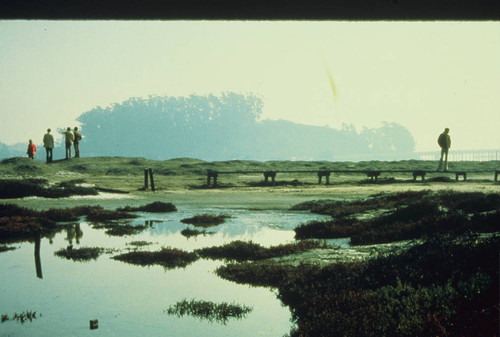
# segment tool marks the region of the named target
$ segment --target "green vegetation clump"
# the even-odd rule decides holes
[[[251,242],[246,242],[237,240],[219,247],[216,246],[198,249],[194,251],[201,257],[215,259],[223,259],[241,261],[256,260],[260,260],[274,257],[283,256],[305,251],[316,248],[321,248],[322,246],[318,241],[301,241],[296,243],[279,245],[266,248],[256,243]]]
[[[112,236],[125,236],[136,235],[140,233],[148,227],[144,225],[132,225],[116,223],[107,222],[105,223],[93,223],[92,226],[95,229],[106,229],[105,234]]]
[[[10,320],[12,321],[16,321],[19,323],[23,324],[27,321],[33,322],[32,321],[37,318],[37,312],[35,311],[24,311],[26,312],[18,313],[14,313],[12,317],[11,317],[7,314],[2,314],[0,317],[0,322],[3,323]],[[42,314],[38,314],[39,317]]]
[[[84,262],[92,260],[96,260],[99,256],[105,252],[105,248],[93,247],[87,247],[75,248],[71,247],[61,249],[55,252],[54,255],[70,260]]]
[[[178,302],[174,305],[169,307],[166,312],[170,315],[176,315],[177,317],[181,317],[185,315],[188,315],[207,320],[211,322],[217,322],[226,325],[229,318],[242,319],[249,313],[253,311],[253,308],[233,303],[231,304],[223,302],[221,303],[216,303],[208,301],[194,300],[189,300],[184,299]]]
[[[189,238],[194,236],[211,234],[215,234],[215,232],[203,230],[202,231],[194,229],[187,228],[181,231],[181,235],[185,236],[185,237]]]
[[[322,268],[309,265],[301,265],[297,267],[269,262],[231,264],[218,268],[216,272],[220,276],[239,283],[277,287],[281,302],[290,307],[293,319],[297,324],[297,329],[290,336],[494,336],[498,333],[499,315],[499,270],[498,251],[500,236],[494,235],[484,239],[470,233],[459,236],[442,235],[430,238],[399,253],[393,253],[363,261],[333,264]]]
[[[182,219],[181,222],[187,224],[191,224],[195,226],[202,227],[210,227],[219,225],[225,222],[225,218],[226,219],[230,217],[226,215],[219,215],[201,214],[190,218]]]
[[[95,208],[97,209],[92,209],[87,215],[87,220],[94,222],[103,221],[117,220],[124,219],[129,219],[136,218],[139,216],[134,214],[126,212],[115,210],[107,210],[100,208]]]
[[[180,267],[185,267],[189,264],[197,260],[198,256],[192,252],[187,252],[174,248],[167,247],[155,252],[139,251],[130,252],[119,255],[113,257],[113,259],[132,264],[144,266],[153,265],[160,265],[168,269]]]
[[[438,192],[422,191],[420,192],[409,192],[385,195],[376,195],[366,200],[350,202],[318,202],[299,205],[295,208],[302,209],[309,206],[313,212],[331,215],[333,220],[321,221],[315,221],[300,225],[295,230],[297,239],[314,238],[336,238],[351,237],[351,244],[355,245],[383,243],[403,240],[420,239],[437,233],[446,234],[454,233],[459,234],[469,231],[488,233],[500,231],[500,195],[479,193],[446,191]],[[379,215],[367,219],[363,219],[358,216],[371,211],[383,211]]]
[[[41,218],[30,216],[5,216],[0,218],[0,242],[4,242],[22,240],[31,240],[36,235],[46,235],[57,230],[55,222],[45,218]]]
[[[20,198],[32,196],[36,196],[48,198],[61,198],[76,195],[97,195],[98,191],[92,187],[87,187],[79,186],[79,181],[62,182],[51,186],[46,179],[42,179],[30,178],[32,179],[14,180],[0,180],[0,199]]]
[[[155,212],[160,213],[173,212],[177,211],[177,210],[176,206],[171,203],[168,203],[158,201],[142,206],[138,207],[134,207],[128,206],[122,208],[118,208],[117,211],[130,212],[136,212],[140,211],[145,212]]]
[[[150,245],[154,244],[152,242],[142,241],[133,241],[126,244],[132,246],[137,247],[141,247]]]
[[[15,250],[16,248],[17,247],[13,247],[4,245],[0,245],[0,253],[12,250]]]

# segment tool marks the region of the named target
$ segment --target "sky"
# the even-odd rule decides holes
[[[283,119],[302,124],[325,126],[338,129],[344,124],[353,124],[357,130],[380,127],[383,122],[396,122],[407,128],[414,137],[417,151],[438,151],[436,139],[446,126],[450,129],[453,150],[500,149],[500,22],[496,21],[386,21],[153,21],[76,21],[0,20],[0,142],[10,144],[32,140],[40,143],[46,129],[78,126],[77,116],[98,106],[105,107],[134,97],[207,95],[228,92],[258,95],[264,103],[261,119]]]

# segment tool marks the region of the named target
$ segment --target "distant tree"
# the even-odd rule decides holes
[[[413,152],[414,141],[407,129],[397,123],[383,123],[382,127],[373,129],[365,129],[359,134],[353,125],[344,124],[340,130],[325,127],[302,125],[287,121],[260,120],[263,106],[262,99],[252,94],[224,93],[220,96],[210,95],[192,95],[188,97],[153,96],[146,98],[131,98],[119,104],[113,104],[106,108],[98,107],[81,115],[78,119],[81,124],[84,138],[80,147],[83,153],[88,156],[135,156],[156,159],[163,159],[179,157],[190,157],[209,160],[251,159],[262,160],[285,159],[312,160],[328,160],[343,159],[356,160],[360,158],[375,157],[379,154]]]
[[[413,137],[407,129],[398,123],[393,123],[383,122],[382,127],[370,129],[365,128],[361,133],[360,136],[365,139],[368,146],[372,153],[379,153],[383,154],[390,153],[403,153],[407,154],[413,152],[415,147],[415,142]]]
[[[89,155],[123,156],[139,156],[160,159],[185,155],[204,157],[208,155],[223,156],[227,151],[227,146],[235,146],[239,141],[240,135],[254,126],[262,111],[262,100],[254,95],[246,95],[231,93],[225,93],[218,97],[213,95],[203,96],[193,95],[186,97],[151,96],[147,99],[141,98],[132,98],[120,104],[114,104],[105,109],[98,107],[81,115],[78,119],[81,123],[85,138],[82,145],[82,152],[86,148]]]

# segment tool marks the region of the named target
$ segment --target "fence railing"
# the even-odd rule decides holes
[[[449,150],[448,161],[471,161],[478,162],[485,161],[500,160],[500,150]],[[415,154],[418,159],[423,160],[440,160],[440,151],[431,151],[429,152],[416,152]]]

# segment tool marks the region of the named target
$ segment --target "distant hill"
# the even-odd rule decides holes
[[[83,157],[106,156],[141,157],[157,160],[184,157],[196,158],[207,161],[240,159],[250,160],[391,160],[411,158],[415,147],[414,139],[407,129],[400,124],[383,122],[380,128],[364,129],[359,132],[351,125],[345,125],[340,129],[325,127],[303,125],[283,120],[260,120],[263,104],[262,100],[253,94],[245,95],[233,93],[225,93],[220,96],[209,95],[205,96],[192,95],[187,97],[152,96],[148,98],[132,98],[119,104],[114,104],[106,108],[98,107],[82,114],[78,119],[84,137],[80,146]],[[0,159],[12,156],[7,150],[0,152]]]

